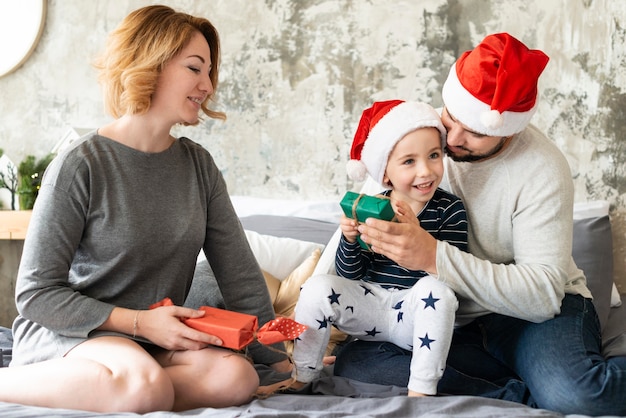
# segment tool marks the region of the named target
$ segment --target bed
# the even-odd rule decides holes
[[[256,399],[246,405],[221,409],[205,408],[175,413],[162,411],[141,415],[130,413],[101,414],[72,410],[40,408],[0,402],[0,417],[105,417],[109,416],[176,417],[380,417],[384,416],[395,417],[562,417],[563,415],[502,400],[463,396],[447,396],[420,398],[407,398],[405,388],[369,384],[333,376],[331,367],[327,367],[320,378],[296,393],[278,393],[263,399]],[[232,196],[233,202],[247,235],[251,247],[264,273],[276,312],[282,315],[292,311],[301,283],[315,273],[332,271],[334,251],[339,235],[337,224],[340,214],[338,201],[322,201],[308,202]],[[608,204],[603,201],[576,205],[573,255],[579,266],[586,272],[603,329],[605,355],[614,356],[626,353],[626,308],[622,307],[620,298],[612,278],[612,243]],[[219,306],[221,297],[212,280],[212,273],[205,257],[200,255],[191,294],[185,305],[196,307],[205,304]],[[11,359],[11,331],[0,327],[0,366],[7,366]],[[258,365],[257,370],[263,384],[270,384],[289,377],[274,372],[266,366]],[[345,337],[339,333],[332,338],[328,348],[329,353],[340,346]],[[567,418],[582,417],[568,414]]]

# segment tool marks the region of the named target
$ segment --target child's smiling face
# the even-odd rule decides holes
[[[435,128],[420,128],[405,135],[395,146],[389,155],[383,181],[392,188],[394,199],[402,200],[410,204],[416,215],[431,198],[442,179],[444,173],[442,144],[439,131]]]

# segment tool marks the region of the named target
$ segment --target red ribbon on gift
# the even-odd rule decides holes
[[[267,345],[294,339],[307,329],[307,326],[285,317],[279,317],[268,322],[257,330],[258,321],[256,316],[202,305],[199,309],[205,312],[205,316],[198,318],[185,318],[181,319],[185,324],[193,328],[218,337],[222,340],[224,347],[240,350],[252,342],[255,338],[262,344]],[[174,306],[170,298],[166,298],[150,306],[150,310],[162,306]]]
[[[267,345],[288,340],[292,340],[296,338],[305,331],[308,327],[289,318],[285,317],[279,317],[269,321],[259,329],[256,335],[257,340],[262,344]]]

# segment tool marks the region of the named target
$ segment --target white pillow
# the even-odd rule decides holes
[[[267,272],[281,281],[288,277],[301,263],[308,258],[315,249],[323,250],[325,246],[321,244],[282,237],[277,237],[260,234],[254,231],[246,230],[245,232],[252,250],[262,270]]]
[[[613,283],[611,297],[611,307],[617,307],[621,306],[622,302],[621,300],[621,296],[617,288],[615,283]]]
[[[335,263],[335,256],[339,243],[342,232],[340,228],[337,228],[336,232],[333,235],[325,247],[325,251],[323,251],[319,260],[313,272],[312,276],[323,274],[336,274]]]
[[[595,201],[582,202],[578,202],[574,203],[573,212],[573,219],[582,219],[600,217],[609,215],[610,205],[608,201],[602,200],[593,200]]]
[[[315,249],[324,250],[325,245],[311,242],[282,237],[278,237],[260,234],[254,231],[248,230],[244,230],[252,251],[261,269],[278,279],[282,281],[286,278],[301,264],[308,258]],[[200,251],[197,262],[199,262],[206,259],[204,251]]]

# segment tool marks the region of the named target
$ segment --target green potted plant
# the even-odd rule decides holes
[[[51,153],[38,160],[33,155],[29,155],[18,165],[18,190],[20,209],[25,210],[29,210],[33,208],[40,187],[43,174],[45,170],[55,155]]]

